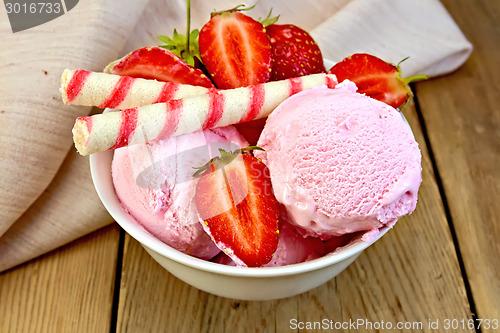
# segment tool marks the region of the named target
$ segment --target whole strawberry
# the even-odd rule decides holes
[[[246,153],[241,154],[237,151],[231,154],[221,149],[221,157],[214,158],[199,170],[202,174],[197,184],[195,195],[195,201],[198,213],[205,229],[219,248],[231,257],[238,264],[253,267],[259,267],[269,262],[278,246],[278,222],[280,214],[278,203],[274,196],[268,170],[265,164],[256,158]]]
[[[322,54],[318,46],[312,37],[304,30],[294,25],[282,25],[272,24],[266,27],[266,32],[269,37],[272,48],[272,68],[271,81],[281,80],[293,77],[326,72],[323,62]]]
[[[395,108],[401,108],[408,99],[413,95],[408,83],[428,77],[425,75],[417,75],[406,78],[401,77],[400,67],[386,62],[379,58],[369,54],[363,53],[357,53],[346,58],[332,67],[328,72],[330,74],[335,74],[339,83],[347,79],[354,82],[358,88],[357,92],[361,93],[390,105]]]
[[[216,86],[221,89],[228,89],[268,82],[270,78],[271,58],[271,48],[269,40],[261,23],[240,12],[241,5],[226,11],[212,13],[211,18],[202,28],[199,35],[199,48],[202,60]]]

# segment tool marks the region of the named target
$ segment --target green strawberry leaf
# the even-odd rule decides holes
[[[194,58],[201,59],[198,40],[199,30],[197,29],[190,31],[190,1],[188,0],[187,3],[187,30],[186,35],[178,33],[176,29],[174,29],[172,38],[162,35],[156,37],[161,41],[167,44],[163,45],[158,46],[168,50],[172,52],[177,55],[187,63],[193,67],[195,63]]]

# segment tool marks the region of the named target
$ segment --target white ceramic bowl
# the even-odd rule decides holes
[[[94,154],[90,156],[90,165],[93,181],[98,194],[105,207],[118,224],[129,234],[143,245],[147,252],[162,266],[178,278],[193,286],[210,293],[220,296],[243,300],[267,300],[283,298],[299,294],[314,288],[326,282],[341,272],[358,257],[361,252],[373,243],[355,242],[329,255],[308,262],[280,267],[246,268],[223,265],[199,259],[180,252],[170,247],[148,232],[132,217],[122,208],[115,192],[112,180],[111,167],[114,151],[107,151]],[[383,229],[377,238],[381,237],[389,229]]]
[[[354,261],[361,253],[365,249],[387,232],[388,228],[382,229],[377,238],[369,243],[358,241],[321,258],[303,263],[279,267],[247,268],[223,265],[199,259],[180,252],[170,247],[148,232],[132,217],[122,208],[115,192],[112,181],[111,167],[114,151],[108,151],[94,154],[90,156],[90,165],[93,181],[98,194],[105,207],[118,224],[129,234],[138,241],[157,262],[175,276],[189,284],[204,291],[220,296],[242,300],[268,300],[288,297],[303,293],[324,283],[336,276]],[[325,61],[327,69],[331,67],[331,62]]]

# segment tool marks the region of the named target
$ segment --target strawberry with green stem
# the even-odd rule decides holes
[[[262,149],[258,147],[248,147],[231,153],[220,149],[221,156],[212,159],[206,164],[198,169],[195,175],[201,175],[198,181],[195,194],[195,201],[199,216],[205,229],[217,245],[237,263],[251,267],[259,267],[269,262],[277,248],[279,235],[278,224],[280,213],[278,203],[274,196],[268,170],[265,164],[255,157],[246,152],[251,149]]]
[[[119,75],[128,76],[193,85],[211,88],[215,86],[202,70],[194,67],[195,65],[200,63],[199,58],[200,58],[197,39],[199,32],[198,30],[190,31],[190,0],[187,0],[187,31],[186,36],[180,34],[174,29],[173,39],[165,36],[158,36],[159,39],[167,44],[159,47],[145,47],[134,51],[122,58],[111,63],[105,68],[105,72]]]
[[[397,65],[390,64],[379,58],[369,54],[363,53],[357,53],[345,58],[340,62],[334,65],[327,73],[336,75],[338,82],[341,82],[347,79],[355,83],[358,89],[357,92],[361,93],[390,105],[395,108],[402,108],[409,98],[413,96],[409,83],[419,80],[426,79],[427,75],[417,75],[405,78],[401,78],[401,71],[399,66],[404,59]]]
[[[228,89],[268,82],[270,78],[271,62],[271,46],[264,27],[261,23],[242,13],[243,10],[249,10],[253,8],[241,8],[245,5],[240,5],[231,9],[211,14],[211,18],[202,28],[199,35],[199,47],[202,60],[216,86],[221,89]]]

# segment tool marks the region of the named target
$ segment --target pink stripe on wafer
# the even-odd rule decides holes
[[[224,111],[224,106],[225,100],[223,95],[219,93],[216,89],[211,89],[208,94],[209,98],[209,108],[207,116],[204,123],[202,127],[203,130],[215,127],[215,126],[222,116]]]
[[[122,76],[118,81],[114,87],[112,91],[106,100],[100,105],[97,107],[104,108],[115,108],[123,102],[127,95],[133,83],[137,79],[127,76]]]
[[[129,137],[135,130],[137,126],[138,108],[132,108],[121,111],[121,124],[117,139],[116,140],[114,145],[109,149],[115,149],[126,146],[128,145]]]
[[[163,103],[172,99],[175,95],[179,88],[179,84],[178,84],[171,82],[165,82],[165,83],[160,93],[154,103]]]
[[[88,133],[91,133],[92,127],[92,118],[90,117],[80,117],[77,119],[81,119],[79,120],[84,121],[87,128]],[[89,135],[85,144],[87,146],[91,136]]]
[[[289,95],[291,96],[297,93],[302,91],[302,82],[300,78],[298,77],[294,78],[290,78],[289,81]]]
[[[165,138],[170,138],[177,129],[179,122],[181,113],[183,109],[183,102],[182,98],[177,100],[171,100],[166,103],[166,113],[167,119],[165,119],[165,123],[161,133],[158,139]]]
[[[263,106],[265,97],[265,89],[263,85],[259,84],[260,85],[254,85],[248,87],[250,91],[250,103],[245,115],[239,122],[244,122],[249,121],[255,119],[260,112]]]
[[[85,83],[85,82],[91,73],[91,72],[83,70],[76,70],[67,86],[66,92],[68,103],[73,101],[78,95],[82,89]]]
[[[335,80],[329,76],[327,74],[326,79],[326,83],[327,87],[333,89],[337,84],[336,80]]]

